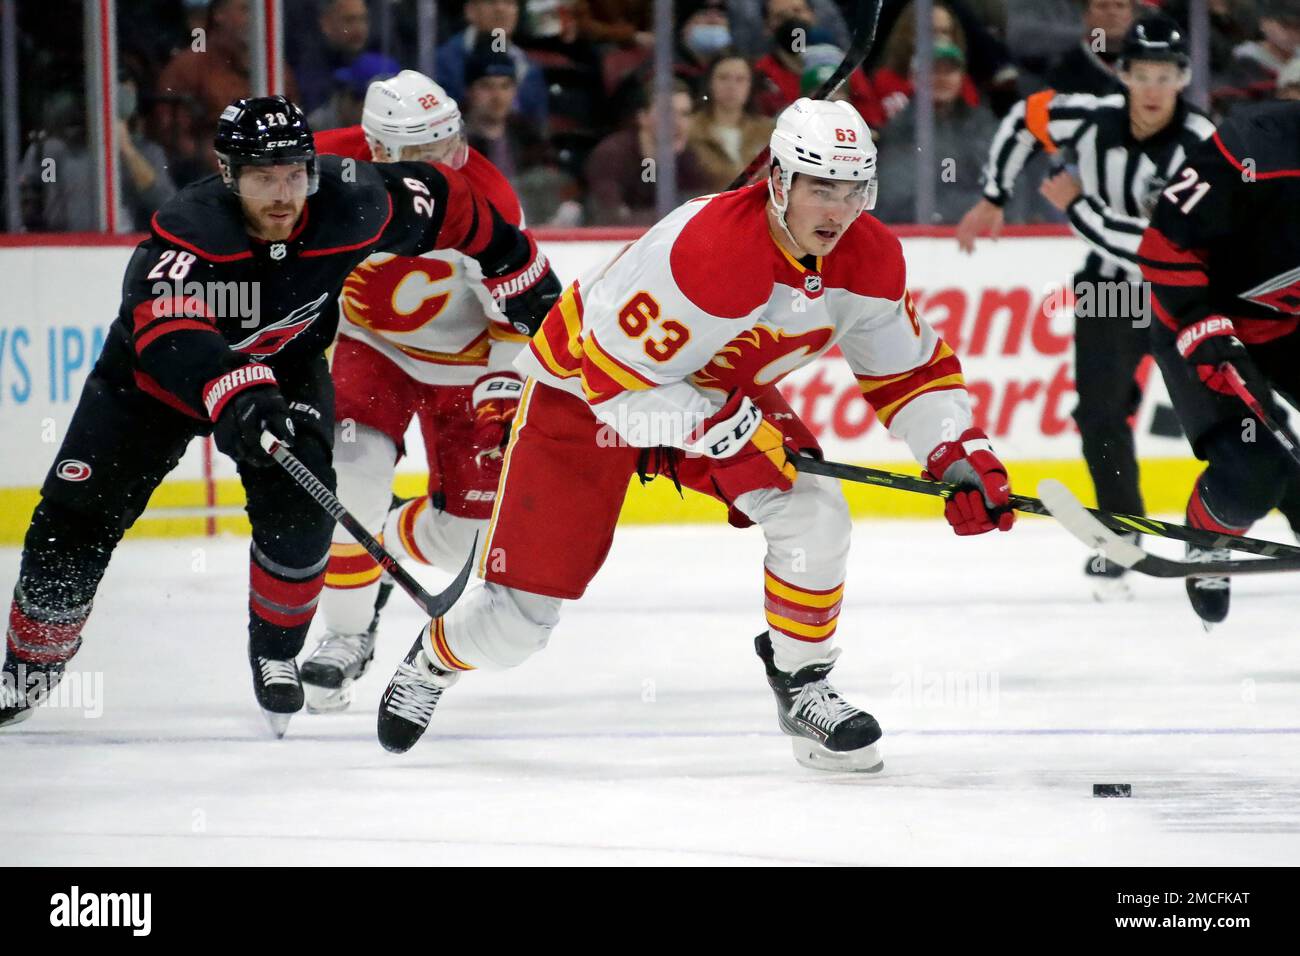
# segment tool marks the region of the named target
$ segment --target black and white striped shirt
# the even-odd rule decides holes
[[[1002,122],[992,142],[985,177],[984,196],[1001,206],[1011,195],[1017,177],[1030,157],[1040,149],[1073,156],[1082,191],[1067,213],[1073,229],[1092,247],[1084,268],[1103,277],[1142,281],[1135,257],[1153,205],[1191,148],[1211,136],[1215,127],[1207,117],[1181,100],[1169,125],[1144,141],[1132,136],[1126,95],[1059,94],[1047,89],[1016,104]]]

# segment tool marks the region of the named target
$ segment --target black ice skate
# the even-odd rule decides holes
[[[353,685],[368,669],[374,655],[375,631],[373,627],[362,634],[344,634],[330,631],[325,633],[316,647],[300,667],[307,708],[310,713],[333,713],[345,711],[353,699]]]
[[[1134,596],[1126,576],[1128,569],[1098,554],[1092,556],[1085,565],[1084,573],[1090,584],[1094,599],[1103,603],[1126,601],[1132,600]],[[1120,536],[1136,544],[1140,537],[1135,533],[1127,533]]]
[[[769,683],[776,697],[778,716],[781,730],[791,736],[795,758],[801,765],[821,770],[877,772],[884,767],[877,745],[883,733],[874,717],[848,703],[826,680],[839,652],[835,649],[828,658],[808,663],[793,675],[775,669],[770,635],[765,631],[755,638],[755,648],[765,667]]]
[[[16,659],[9,652],[6,656],[0,678],[0,727],[18,723],[30,718],[35,707],[40,705],[57,686],[64,674],[66,662],[46,663],[32,663]]]
[[[423,734],[444,691],[458,680],[458,673],[444,671],[432,663],[423,650],[424,631],[422,631],[399,666],[383,695],[378,712],[377,731],[379,742],[389,752],[402,753],[410,749]]]
[[[293,714],[302,709],[304,702],[304,694],[296,661],[292,659],[279,659],[254,655],[250,649],[250,661],[256,698],[269,725],[278,739],[283,737]]]
[[[1224,576],[1186,577],[1185,586],[1193,610],[1201,620],[1203,628],[1208,632],[1213,626],[1225,620],[1228,614],[1230,602],[1230,578]],[[1201,562],[1231,560],[1233,555],[1231,549],[1201,548],[1188,544],[1185,550],[1186,560]]]

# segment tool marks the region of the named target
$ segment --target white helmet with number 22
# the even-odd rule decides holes
[[[462,117],[457,103],[432,79],[414,70],[403,70],[392,78],[371,82],[364,103],[361,124],[367,136],[388,151],[388,161],[396,161],[403,147],[428,145],[450,137],[460,136],[461,144],[446,164],[458,168],[465,162],[467,151],[464,141]]]

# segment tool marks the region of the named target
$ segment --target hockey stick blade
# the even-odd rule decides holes
[[[302,488],[329,514],[334,517],[414,601],[431,618],[441,617],[449,611],[463,592],[473,566],[478,538],[477,532],[466,561],[455,579],[442,591],[434,595],[425,590],[341,503],[329,489],[269,431],[263,431],[260,441],[263,448],[289,475]]]
[[[1038,497],[1059,524],[1084,544],[1110,561],[1145,575],[1161,578],[1178,578],[1287,572],[1300,571],[1300,558],[1273,558],[1200,562],[1172,559],[1154,555],[1122,537],[1104,525],[1057,479],[1044,479],[1038,486]]]

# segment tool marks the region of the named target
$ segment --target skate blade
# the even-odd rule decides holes
[[[876,743],[854,751],[840,752],[831,751],[819,744],[804,738],[793,738],[792,747],[796,761],[803,766],[821,771],[874,773],[882,771],[884,764]]]
[[[11,726],[20,723],[29,719],[33,716],[34,706],[28,706],[18,710],[18,711],[8,718],[0,721],[0,728]]]
[[[1094,600],[1100,603],[1117,603],[1130,601],[1134,600],[1134,594],[1128,583],[1123,577],[1117,578],[1108,578],[1098,577],[1092,581],[1092,589]]]
[[[348,709],[354,698],[351,680],[345,680],[343,686],[336,688],[321,687],[304,682],[303,686],[307,711],[312,714],[323,714],[342,713]]]
[[[285,735],[290,721],[293,715],[292,713],[277,713],[262,709],[263,716],[271,730],[277,739],[282,739]]]

